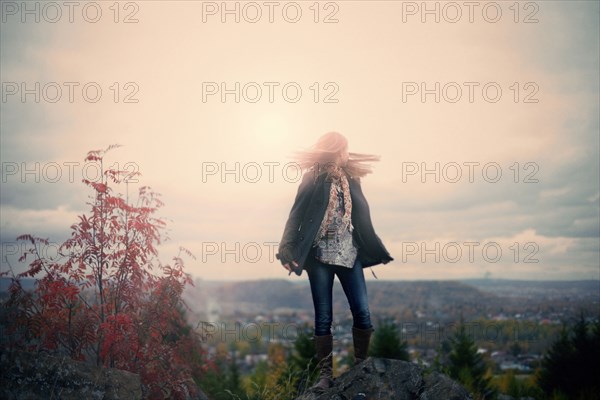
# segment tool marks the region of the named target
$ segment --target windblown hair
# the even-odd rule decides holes
[[[366,163],[380,160],[379,156],[369,154],[349,152],[348,161],[344,164],[339,165],[340,156],[345,149],[347,149],[348,143],[347,139],[341,134],[333,131],[324,134],[319,138],[317,142],[308,149],[295,151],[295,158],[302,169],[307,171],[312,168],[319,174],[326,171],[328,166],[338,166],[345,170],[351,177],[362,177],[372,172],[371,165]]]

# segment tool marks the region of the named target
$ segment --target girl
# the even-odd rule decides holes
[[[366,154],[348,153],[348,142],[344,136],[336,132],[330,132],[323,135],[311,149],[297,153],[298,162],[305,172],[280,241],[277,257],[287,271],[299,275],[306,269],[309,279],[315,313],[314,341],[320,368],[320,376],[315,388],[321,390],[332,386],[332,291],[334,276],[338,277],[348,301],[353,317],[352,329],[355,365],[366,358],[373,327],[371,322],[363,269],[381,263],[385,264],[393,260],[373,228],[368,204],[362,192],[359,179],[372,171],[365,161],[379,161],[378,157]]]

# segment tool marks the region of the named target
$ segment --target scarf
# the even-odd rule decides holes
[[[316,237],[319,239],[323,237],[327,231],[335,215],[337,206],[338,198],[336,187],[338,182],[340,184],[343,192],[344,213],[342,219],[342,223],[339,228],[342,233],[346,228],[352,233],[353,227],[351,223],[352,203],[348,180],[346,175],[341,167],[336,165],[332,167],[328,168],[328,177],[331,181],[331,184],[328,203],[326,213],[322,221]]]

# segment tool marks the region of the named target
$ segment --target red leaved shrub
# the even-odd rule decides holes
[[[5,345],[11,348],[67,354],[74,359],[127,370],[141,375],[145,397],[150,399],[171,398],[185,398],[196,389],[192,381],[202,370],[203,353],[198,335],[185,320],[185,306],[181,297],[184,287],[193,282],[185,271],[181,254],[194,258],[191,253],[182,247],[170,266],[159,263],[156,246],[164,240],[165,222],[155,215],[162,204],[159,195],[146,186],[139,188],[136,204],[113,191],[116,185],[127,185],[139,174],[103,167],[104,154],[117,146],[110,146],[106,150],[90,151],[84,161],[98,163],[103,177],[97,182],[82,180],[92,191],[89,204],[91,210],[71,226],[71,235],[59,248],[60,258],[49,259],[41,254],[40,247],[48,245],[49,240],[29,235],[18,236],[17,240],[28,242],[28,247],[18,261],[29,263],[26,271],[12,277],[9,300],[4,304]],[[24,291],[20,280],[26,277],[36,278],[37,283],[33,291]]]

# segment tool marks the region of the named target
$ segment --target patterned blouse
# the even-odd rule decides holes
[[[342,229],[342,218],[344,214],[344,204],[342,187],[339,180],[332,181],[337,193],[337,202],[335,211],[335,215],[324,236],[315,239],[312,246],[315,247],[315,257],[320,261],[326,264],[337,265],[349,268],[353,268],[357,255],[357,250],[354,244],[351,230],[352,226],[347,229]],[[326,211],[324,219],[328,215]]]

